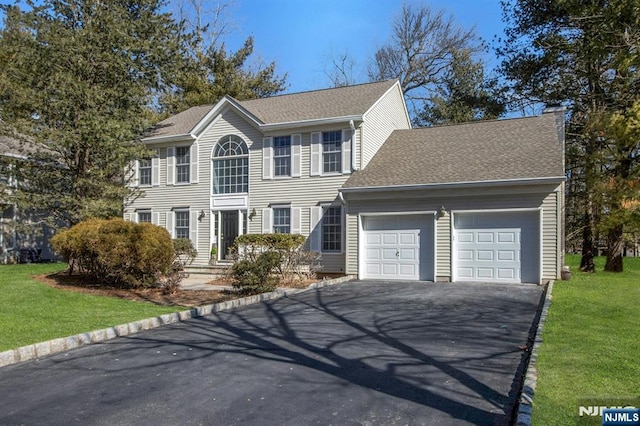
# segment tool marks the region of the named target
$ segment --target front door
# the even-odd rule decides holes
[[[221,248],[220,255],[221,259],[226,259],[229,253],[229,249],[233,246],[235,240],[238,235],[238,211],[222,211],[221,242]]]

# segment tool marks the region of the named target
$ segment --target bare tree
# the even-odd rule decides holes
[[[451,16],[446,16],[444,11],[433,11],[428,5],[417,5],[405,3],[399,16],[393,23],[391,41],[376,52],[373,60],[368,69],[368,73],[370,81],[379,81],[395,78],[399,79],[407,100],[414,113],[430,98],[429,92],[442,81],[446,69],[450,67],[453,60],[454,53],[463,50],[477,52],[481,50],[481,43],[474,29],[462,29],[455,24]]]
[[[348,51],[340,52],[333,51],[327,55],[328,64],[325,68],[325,73],[334,87],[342,87],[360,83],[362,79],[358,77],[359,73],[357,63]]]

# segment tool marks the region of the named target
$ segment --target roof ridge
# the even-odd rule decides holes
[[[267,99],[271,99],[305,94],[314,93],[353,88],[370,85],[380,84],[387,83],[393,81],[399,81],[395,77],[394,79],[390,79],[373,82],[360,83],[351,85],[334,87],[327,87],[319,89],[313,89],[296,92],[288,93],[283,93],[265,97],[260,98],[256,98],[243,100],[238,102],[242,103],[246,102],[257,101]]]
[[[508,117],[492,119],[484,120],[477,120],[467,121],[459,123],[448,123],[440,124],[432,126],[412,127],[411,129],[396,129],[401,131],[408,130],[423,130],[430,129],[447,128],[451,127],[473,125],[485,123],[489,124],[499,122],[501,123],[510,121],[534,119],[539,118],[545,117],[549,114],[540,114],[538,115],[527,116],[513,117]]]

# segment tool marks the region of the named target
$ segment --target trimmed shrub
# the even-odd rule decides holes
[[[277,278],[271,275],[281,262],[281,257],[280,253],[273,251],[266,251],[257,256],[256,260],[241,260],[235,263],[232,267],[232,276],[235,280],[233,286],[244,294],[256,294],[275,290],[277,283]]]
[[[170,273],[174,259],[174,248],[169,234],[164,228],[148,223],[133,223],[116,218],[107,220],[99,219],[91,219],[80,223],[55,235],[51,241],[54,250],[66,259],[70,266],[70,273],[76,268],[93,276],[102,283],[125,287],[155,286],[160,278]]]
[[[318,268],[319,254],[305,249],[304,246],[306,239],[304,236],[297,234],[244,234],[236,238],[235,243],[234,250],[238,259],[243,260],[256,261],[259,256],[264,252],[273,251],[280,254],[281,261],[277,268],[283,280],[291,280],[296,277],[300,279],[307,277],[313,277]]]

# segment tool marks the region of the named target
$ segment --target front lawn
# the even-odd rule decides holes
[[[53,273],[64,269],[66,265],[57,264],[0,265],[0,351],[6,350],[55,338],[68,336],[177,311],[177,307],[158,306],[153,304],[73,292],[52,288],[31,278],[34,275]]]
[[[533,425],[553,425],[576,424],[579,420],[588,424],[601,424],[601,417],[588,420],[578,416],[579,406],[596,402],[624,404],[637,404],[640,397],[640,363],[639,359],[640,327],[640,258],[624,258],[624,273],[617,274],[603,272],[604,258],[596,259],[597,273],[587,274],[578,271],[580,256],[568,256],[567,261],[573,272],[573,278],[569,281],[557,281],[554,286],[552,303],[544,327],[537,366],[538,380],[534,398]]]

